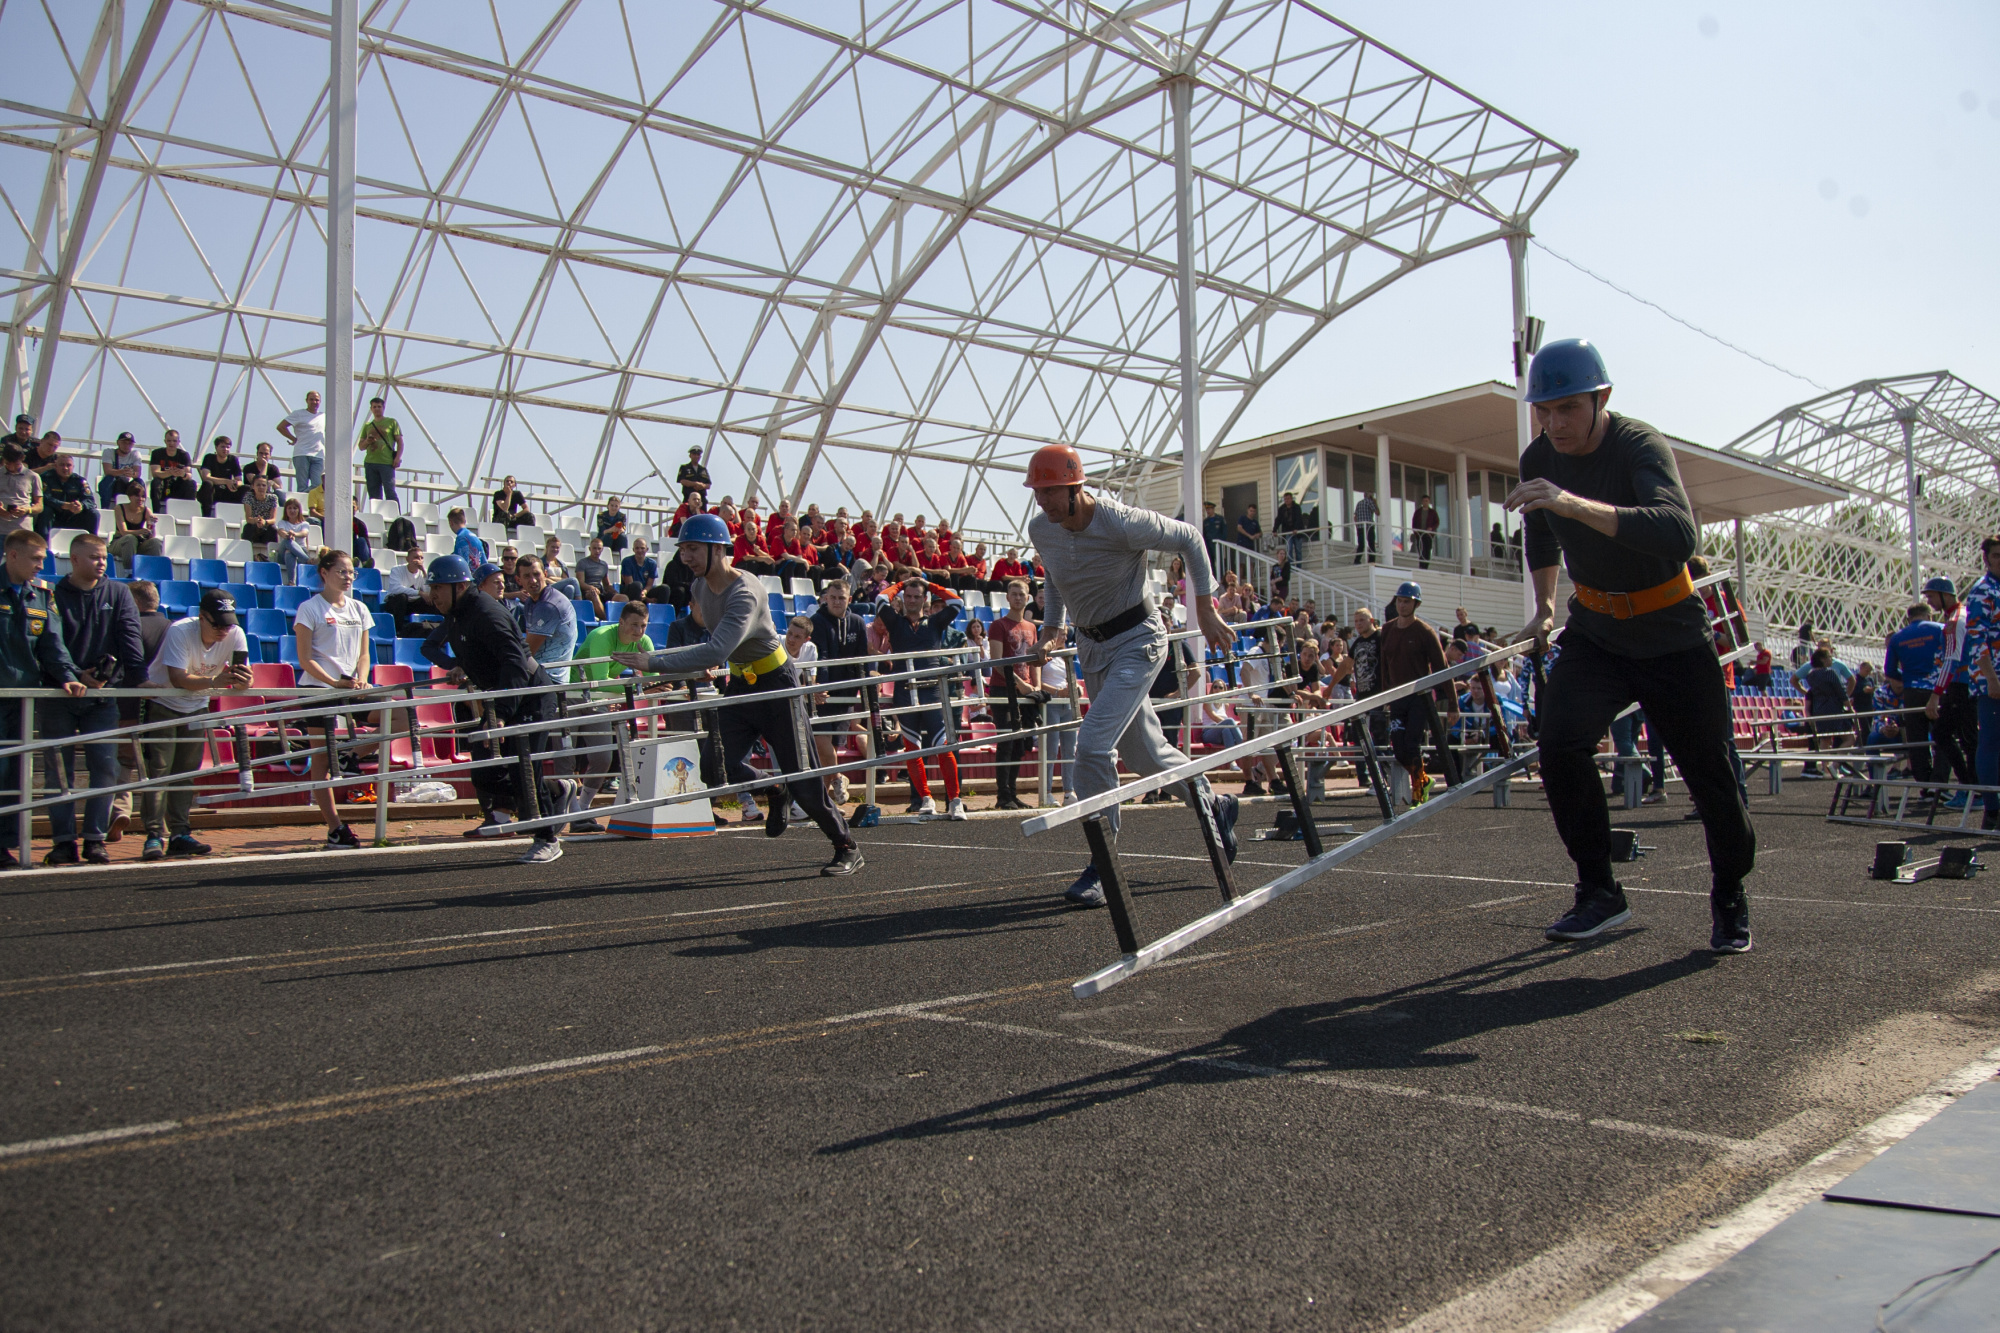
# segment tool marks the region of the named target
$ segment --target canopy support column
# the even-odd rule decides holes
[[[353,368],[354,211],[355,201],[358,38],[358,0],[331,0],[327,204],[325,385],[323,399],[325,421],[324,540],[330,547],[351,551],[354,513]]]
[[[1182,448],[1181,502],[1183,519],[1199,528],[1202,497],[1202,449],[1199,431],[1199,389],[1191,157],[1192,78],[1175,78],[1169,86],[1173,116],[1177,261],[1176,282],[1179,339],[1180,429]]]

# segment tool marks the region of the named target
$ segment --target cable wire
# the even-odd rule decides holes
[[[1538,238],[1530,237],[1532,243],[1554,258],[1627,297],[1653,309],[1701,336],[1789,377],[1802,381],[1824,392],[1832,392],[1831,386],[1789,369],[1698,326],[1656,302],[1639,295],[1551,248]]]

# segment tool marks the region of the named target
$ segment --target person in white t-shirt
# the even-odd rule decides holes
[[[213,694],[250,685],[247,638],[237,622],[235,601],[229,593],[213,588],[203,593],[197,615],[177,621],[167,629],[149,672],[148,683],[163,691],[142,701],[141,720],[148,723],[175,722],[143,733],[141,746],[144,775],[153,778],[190,773],[200,766],[206,733],[193,718],[207,711]],[[211,847],[192,838],[190,816],[195,794],[191,784],[165,791],[150,787],[141,793],[141,813],[146,832],[142,860],[209,854]]]
[[[296,583],[296,567],[302,562],[315,560],[320,552],[312,540],[313,527],[306,519],[301,501],[295,497],[286,501],[280,518],[275,526],[278,537],[278,556],[286,581]]]
[[[295,614],[294,630],[298,640],[299,686],[352,690],[366,686],[370,680],[372,611],[350,594],[356,573],[349,553],[328,547],[321,550],[316,564],[322,579],[322,592],[302,603]],[[327,850],[353,849],[362,846],[355,833],[338,815],[333,787],[321,787],[313,794],[328,826]],[[310,721],[322,730],[324,745],[313,755],[311,778],[320,782],[332,776],[331,758],[339,715],[330,713]],[[387,780],[387,774],[378,774],[378,781]]]
[[[276,430],[293,445],[293,461],[297,489],[301,492],[311,491],[319,483],[324,473],[325,457],[325,420],[320,393],[307,392],[305,408],[290,413],[277,424]]]
[[[1045,725],[1054,726],[1074,720],[1068,694],[1070,660],[1061,656],[1051,656],[1040,668],[1040,688],[1048,694],[1050,700],[1044,707]],[[1075,753],[1076,731],[1072,728],[1047,734],[1036,743],[1053,746],[1051,783],[1052,791],[1059,787],[1065,794],[1064,804],[1073,803],[1075,796],[1070,786],[1070,772]]]

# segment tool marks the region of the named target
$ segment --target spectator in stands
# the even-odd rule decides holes
[[[293,624],[300,667],[298,682],[304,688],[323,687],[345,690],[359,689],[370,683],[373,615],[367,606],[351,595],[356,570],[349,554],[327,546],[319,551],[316,561],[323,589],[299,606]],[[338,813],[334,787],[318,788],[312,795],[327,824],[326,850],[358,849],[362,843]],[[311,760],[311,780],[326,781],[333,773],[338,724],[344,715],[328,712],[305,723],[322,731],[322,744]],[[353,719],[348,719],[350,737],[354,734]],[[378,774],[378,781],[389,780],[387,774]]]
[[[797,519],[787,513],[782,520],[782,525],[776,544],[769,548],[769,553],[774,562],[774,572],[780,579],[801,578],[807,576],[818,557],[817,551],[801,533]]]
[[[40,441],[34,430],[35,419],[31,414],[22,413],[16,416],[14,430],[6,435],[0,437],[0,449],[9,444],[14,445],[22,451],[24,458]]]
[[[43,509],[42,478],[26,469],[24,452],[17,445],[10,443],[0,447],[0,535],[24,528],[33,530]]]
[[[287,583],[296,583],[295,570],[301,562],[314,563],[319,553],[313,538],[313,528],[306,520],[301,502],[295,497],[287,500],[276,528],[278,536],[278,557]]]
[[[1307,526],[1305,515],[1293,492],[1285,491],[1274,517],[1273,530],[1275,535],[1283,539],[1287,556],[1294,563],[1302,556]]]
[[[277,431],[293,448],[293,465],[296,488],[301,492],[310,491],[321,485],[325,469],[325,420],[320,393],[308,391],[304,408],[293,411],[276,424]]]
[[[211,454],[202,460],[198,470],[200,481],[197,496],[205,516],[214,517],[216,503],[241,504],[245,497],[242,460],[233,454],[233,443],[227,435],[217,435],[213,441]]]
[[[649,554],[644,538],[636,538],[633,543],[632,553],[622,560],[620,566],[620,589],[629,599],[643,600],[646,594],[658,581],[659,569],[657,560]]]
[[[156,517],[146,502],[146,487],[142,481],[129,482],[125,500],[113,506],[114,532],[108,551],[129,569],[136,555],[158,556],[163,553],[163,543],[156,533],[157,526]]]
[[[1411,543],[1418,558],[1418,568],[1427,569],[1434,554],[1440,525],[1440,516],[1429,495],[1420,495],[1410,519],[1410,531]]]
[[[688,461],[678,469],[676,482],[682,489],[684,501],[701,501],[705,505],[707,493],[712,483],[709,472],[702,463],[703,449],[699,446],[691,446]]]
[[[135,481],[142,481],[145,461],[138,450],[135,437],[131,432],[120,432],[114,445],[102,450],[101,473],[97,491],[100,511],[108,510],[114,507],[126,493],[128,486]]]
[[[385,577],[382,598],[382,609],[394,618],[398,637],[410,636],[411,616],[428,613],[426,573],[422,548],[412,546],[405,554],[405,563],[388,571]]]
[[[1234,543],[1252,551],[1258,550],[1262,538],[1263,530],[1257,514],[1257,507],[1252,504],[1246,506],[1244,513],[1234,525]]]
[[[1968,694],[1974,705],[1977,733],[1974,757],[1979,784],[1990,789],[2000,784],[2000,678],[1993,655],[2000,647],[2000,534],[1985,537],[1980,544],[1985,573],[1965,594],[1964,645],[1955,674],[1968,677]],[[2000,793],[1989,790],[1980,794],[1983,805],[1982,832],[2000,828]]]
[[[509,596],[504,572],[498,564],[491,562],[483,562],[473,571],[472,582],[476,588],[499,603],[511,613],[512,608],[509,604]]]
[[[358,443],[364,454],[364,472],[368,496],[371,500],[388,499],[401,505],[396,486],[396,474],[403,457],[404,441],[398,420],[385,416],[386,402],[381,396],[369,399],[370,418],[362,427]]]
[[[545,575],[551,585],[568,597],[573,603],[585,600],[580,584],[575,580],[569,567],[561,558],[562,539],[551,532],[544,539],[544,549],[539,558]]]
[[[164,692],[142,702],[141,722],[174,724],[145,732],[141,742],[143,772],[149,779],[180,778],[200,767],[206,732],[196,719],[208,710],[212,694],[239,691],[251,683],[247,639],[238,624],[235,600],[228,592],[213,588],[203,593],[196,615],[175,622],[167,631],[150,669],[149,683]],[[142,792],[141,811],[147,834],[142,859],[207,855],[213,848],[193,838],[190,817],[195,794],[190,780],[163,791],[155,786]]]
[[[565,594],[553,587],[539,558],[531,555],[518,558],[515,571],[521,594],[515,613],[521,624],[529,652],[556,683],[567,683],[570,678],[569,660],[574,656],[578,638],[578,624],[573,604]]]
[[[754,521],[746,520],[735,535],[732,545],[732,563],[734,567],[761,575],[775,575],[777,565],[766,545],[761,527]]]
[[[96,535],[100,517],[91,486],[76,472],[73,457],[60,454],[55,463],[43,476],[44,504],[37,526],[46,538],[55,530],[78,530]]]
[[[125,585],[106,579],[106,544],[95,534],[81,533],[70,542],[71,571],[54,585],[54,600],[61,614],[62,636],[78,678],[89,691],[144,686],[147,664],[140,635],[137,607]],[[118,702],[98,692],[81,697],[40,700],[37,707],[38,728],[44,740],[97,736],[84,742],[88,789],[108,789],[119,782]],[[53,846],[44,865],[108,864],[105,844],[112,816],[113,797],[108,790],[86,799],[81,855],[78,848],[75,802],[48,806]],[[64,787],[78,788],[74,745],[64,745],[44,757],[45,766],[60,753]]]
[[[1834,669],[1834,660],[1828,647],[1816,647],[1800,679],[1806,698],[1809,732],[1809,748],[1815,752],[1820,750],[1822,737],[1827,737],[1831,748],[1843,748],[1853,729],[1849,711],[1849,679]],[[1801,770],[1804,776],[1815,777],[1823,775],[1817,762],[1808,761]]]
[[[590,602],[597,617],[603,620],[607,614],[607,604],[620,595],[613,589],[612,566],[603,558],[604,544],[601,538],[592,537],[586,554],[578,559],[573,571],[583,597]]]
[[[519,526],[533,526],[536,520],[524,494],[517,488],[515,476],[509,475],[503,479],[502,485],[492,493],[492,521],[505,526],[511,538]]]
[[[260,561],[268,560],[270,548],[278,539],[277,521],[279,517],[279,505],[268,479],[261,475],[251,479],[249,491],[244,500],[245,516],[240,532],[241,538],[252,543],[254,557]]]
[[[864,676],[865,667],[840,665],[842,659],[868,656],[867,628],[862,618],[851,610],[848,584],[841,582],[828,583],[811,618],[811,635],[819,665],[819,682],[826,690],[815,697],[816,711],[812,726],[817,757],[821,767],[835,764],[837,737],[860,733],[865,706],[863,694],[852,685]],[[834,805],[845,805],[849,794],[846,774],[829,775],[825,786]]]
[[[51,586],[39,577],[47,547],[45,538],[31,529],[17,528],[5,536],[5,578],[0,580],[0,686],[18,689],[53,686],[78,699],[87,690],[68,652],[63,635],[44,632],[59,611]],[[18,820],[0,820],[0,869],[11,869],[27,860],[26,847],[19,863],[12,853]],[[19,708],[0,708],[0,746],[21,742]],[[17,791],[18,758],[0,759],[0,790]],[[6,450],[18,452],[11,444]]]
[[[1760,641],[1754,644],[1756,651],[1749,683],[1752,687],[1768,690],[1772,685],[1773,656],[1768,648]]]
[[[1504,563],[1507,559],[1509,551],[1507,540],[1501,523],[1496,522],[1491,525],[1489,536],[1490,557],[1493,561]]]
[[[194,460],[181,443],[180,432],[170,429],[165,432],[162,446],[152,451],[149,457],[150,492],[153,509],[165,512],[167,501],[174,499],[198,501],[198,489],[194,474]]]
[[[496,562],[504,577],[505,588],[510,600],[519,590],[519,584],[516,578],[516,567],[519,557],[518,548],[509,544],[503,544]]]
[[[1361,564],[1365,557],[1371,564],[1378,560],[1376,523],[1378,516],[1378,510],[1371,493],[1364,490],[1360,498],[1355,505],[1352,516],[1355,551],[1354,564]]]
[[[57,432],[49,431],[28,451],[26,465],[29,470],[43,477],[45,488],[50,472],[60,454],[61,437]]]
[[[617,620],[596,627],[585,636],[576,655],[581,661],[573,669],[577,681],[612,681],[627,672],[611,661],[588,661],[622,651],[651,653],[656,647],[647,633],[648,613],[646,604],[638,601],[622,602]],[[578,749],[605,751],[584,756],[581,809],[588,811],[606,777],[617,764],[615,725],[609,710],[615,707],[623,692],[615,682],[597,689],[599,707],[574,734]],[[570,822],[568,832],[578,834],[605,832],[603,827],[594,817]]]
[[[1044,684],[1043,667],[1031,661],[1000,668],[988,674],[987,691],[994,724],[1001,733],[1032,729],[1043,725]],[[1005,584],[1008,613],[993,620],[989,632],[989,657],[1000,659],[1034,654],[1041,629],[1028,614],[1028,586],[1024,579],[1016,578]],[[1019,766],[1034,742],[1024,736],[996,743],[996,809],[1027,809],[1018,796]]]
[[[469,568],[487,562],[487,545],[468,524],[466,511],[462,508],[453,508],[447,512],[447,523],[454,540],[454,555],[466,562]]]
[[[148,667],[157,657],[164,638],[173,621],[160,611],[157,585],[148,580],[133,580],[123,584],[135,604],[141,648],[139,672],[129,683],[130,688],[145,687]],[[112,843],[120,841],[129,825],[134,793],[122,790],[113,799],[111,819],[106,841]],[[137,742],[127,738],[119,744],[119,785],[127,785],[139,781]],[[118,698],[120,726],[128,728],[141,720],[141,700],[135,696]],[[140,494],[144,495],[144,481],[133,481]]]
[[[974,557],[966,553],[960,540],[953,537],[944,552],[944,572],[950,586],[959,591],[986,591],[988,587],[988,562],[982,557]]]
[[[276,496],[282,492],[282,476],[273,459],[272,446],[267,442],[260,442],[256,447],[254,460],[243,468],[243,479],[246,487],[252,485],[257,477],[266,479],[270,495]]]
[[[626,516],[621,512],[619,496],[608,496],[605,510],[599,513],[596,519],[596,530],[605,547],[616,553],[624,553],[627,544],[626,531]]]

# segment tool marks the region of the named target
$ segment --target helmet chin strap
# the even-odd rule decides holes
[[[1081,489],[1081,484],[1070,486],[1068,515],[1073,518],[1077,512],[1078,499]]]

